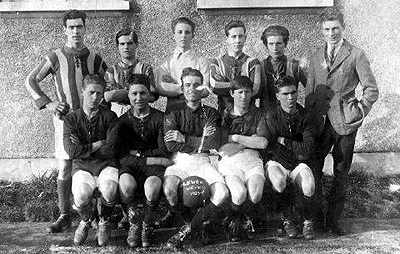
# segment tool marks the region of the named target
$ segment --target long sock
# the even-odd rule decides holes
[[[158,202],[156,201],[152,201],[146,200],[146,205],[144,218],[144,222],[148,225],[153,225],[154,221],[154,218],[155,210],[157,206]]]
[[[303,206],[304,218],[307,220],[314,220],[315,216],[316,207],[315,206],[314,197],[312,196],[313,197],[304,196],[303,194],[303,200],[302,198]]]
[[[92,204],[90,201],[88,204],[80,207],[76,207],[76,209],[80,216],[83,221],[88,221],[92,219],[93,217],[93,213]]]
[[[70,206],[71,206],[70,202],[71,188],[72,178],[70,178],[66,180],[62,180],[58,179],[57,182],[58,205],[61,214],[69,214],[70,212]]]
[[[97,205],[99,217],[105,219],[105,220],[109,220],[112,214],[114,206],[114,204],[110,204],[106,202],[102,197],[98,198],[98,202]]]
[[[233,203],[231,203],[231,216],[234,218],[239,218],[242,214],[242,207],[243,207],[242,205],[238,205]]]
[[[216,217],[218,213],[220,208],[211,202],[209,202],[209,204],[204,207],[200,208],[194,216],[192,220],[191,221],[191,226],[192,230],[197,230],[201,228],[203,221],[208,220],[212,223],[214,222]]]
[[[282,219],[291,219],[292,215],[291,211],[293,203],[293,190],[289,184],[282,193],[276,193],[277,198],[277,202],[278,210],[281,214]]]

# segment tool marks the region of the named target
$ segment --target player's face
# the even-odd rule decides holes
[[[244,45],[246,41],[246,35],[244,30],[243,27],[233,27],[235,28],[231,28],[228,32],[227,43],[228,50],[232,52],[237,54],[242,52],[243,50]]]
[[[137,45],[136,44],[132,39],[132,36],[130,35],[124,35],[118,38],[118,48],[121,58],[126,59],[130,59],[135,57]]]
[[[339,20],[333,20],[331,21],[324,21],[322,24],[322,31],[324,38],[324,40],[328,43],[332,45],[334,45],[340,42],[340,41],[343,37],[344,28],[340,22]]]
[[[289,113],[293,112],[296,108],[297,96],[297,90],[296,86],[292,85],[291,86],[287,86],[279,88],[279,92],[276,95],[278,101],[279,101],[282,108],[285,112]]]
[[[183,81],[182,86],[183,91],[185,99],[188,101],[193,102],[201,100],[201,90],[197,89],[202,85],[201,78],[197,76],[185,76],[182,81]]]
[[[97,109],[103,96],[104,92],[104,88],[102,85],[96,84],[87,84],[85,88],[84,88],[82,92],[83,98],[83,103],[87,108],[92,109]]]
[[[130,104],[136,109],[142,109],[146,107],[147,107],[150,97],[149,91],[148,90],[144,85],[140,84],[134,84],[130,86],[128,95],[130,102]]]
[[[283,42],[283,37],[279,35],[277,36],[273,35],[275,36],[269,36],[267,39],[267,48],[270,55],[275,59],[283,55],[286,47],[284,41]]]
[[[72,46],[78,46],[82,44],[84,39],[85,30],[85,26],[83,21],[80,17],[76,19],[67,19],[66,21],[66,25],[64,28],[65,35],[67,36],[67,43]]]
[[[191,42],[193,37],[193,33],[192,28],[189,24],[183,23],[177,23],[174,30],[174,37],[176,44],[176,46],[185,49],[187,49],[191,47]]]
[[[231,92],[231,96],[233,97],[234,101],[234,105],[241,108],[246,108],[249,106],[252,95],[252,90],[248,88],[240,88],[242,89],[237,89]]]

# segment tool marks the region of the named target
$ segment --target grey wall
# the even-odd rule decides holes
[[[138,57],[157,67],[174,48],[170,24],[172,19],[182,15],[192,18],[198,26],[194,40],[194,47],[205,56],[212,57],[218,55],[225,39],[223,31],[224,24],[233,18],[238,18],[244,21],[248,29],[247,53],[261,59],[267,55],[259,36],[264,28],[271,24],[281,24],[287,26],[291,33],[287,55],[306,58],[311,49],[322,43],[317,22],[321,9],[301,9],[233,11],[196,11],[196,1],[170,0],[141,0],[136,2],[131,12],[117,13],[100,13],[90,12],[87,27],[86,44],[97,50],[110,65],[118,58],[114,42],[114,34],[121,26],[131,26],[139,32],[139,45]],[[24,79],[34,64],[39,64],[41,57],[50,49],[62,46],[64,42],[60,13],[40,14],[1,14],[0,21],[0,98],[0,158],[25,158],[50,157],[53,152],[52,122],[49,112],[36,110],[24,87]],[[400,151],[400,97],[399,93],[400,51],[398,44],[400,21],[400,2],[393,0],[382,1],[340,0],[335,3],[344,11],[346,26],[346,37],[354,44],[364,49],[369,58],[380,89],[381,95],[357,136],[356,151],[367,152]],[[49,78],[43,85],[47,93],[54,97],[54,92]]]

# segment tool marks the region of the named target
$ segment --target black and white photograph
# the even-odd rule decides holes
[[[0,221],[0,253],[206,253],[369,254],[400,253],[400,49],[400,2],[395,0],[84,0],[0,0]]]

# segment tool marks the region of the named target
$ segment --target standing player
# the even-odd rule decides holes
[[[255,58],[249,56],[242,51],[245,44],[247,35],[246,34],[246,28],[243,22],[239,20],[233,20],[225,26],[227,53],[211,60],[210,65],[210,71],[211,75],[210,82],[214,93],[218,95],[218,109],[221,115],[226,107],[232,108],[233,100],[230,94],[230,81],[239,76],[246,76],[250,78],[254,84],[253,89],[253,96],[258,95],[261,83],[261,69],[260,62]]]
[[[261,39],[268,50],[269,56],[263,60],[263,72],[265,85],[262,86],[260,98],[260,106],[263,108],[268,108],[276,104],[276,99],[274,89],[274,84],[279,77],[286,76],[290,76],[294,78],[296,83],[301,83],[305,88],[306,82],[306,77],[304,72],[300,65],[298,60],[286,56],[285,52],[289,39],[289,31],[283,26],[273,25],[266,28],[262,34]]]
[[[154,214],[158,203],[165,167],[171,164],[171,161],[167,158],[169,154],[164,143],[163,124],[164,116],[162,112],[150,107],[148,103],[151,99],[150,83],[146,75],[140,74],[136,74],[132,76],[128,94],[132,108],[120,117],[116,126],[114,134],[115,144],[117,144],[117,152],[120,159],[120,167],[119,188],[121,200],[125,211],[128,215],[130,226],[127,239],[127,242],[130,247],[138,247],[141,241],[143,247],[148,247],[151,243],[151,239],[154,227]],[[146,201],[144,220],[142,221],[136,211],[136,204],[140,197],[137,192],[142,192],[143,188]]]
[[[192,40],[195,32],[195,24],[189,19],[185,17],[181,17],[172,21],[171,26],[174,36],[176,47],[172,55],[160,66],[157,77],[157,92],[161,95],[167,97],[167,101],[166,112],[172,111],[177,109],[181,109],[185,107],[185,100],[181,86],[181,80],[182,70],[187,67],[190,67],[198,70],[202,73],[203,79],[203,85],[210,87],[209,86],[209,63],[206,59],[197,55],[191,47]],[[209,93],[207,89],[202,89],[202,97],[206,97]]]
[[[128,111],[131,105],[130,104],[128,96],[129,85],[131,82],[132,76],[136,74],[145,74],[150,84],[150,96],[151,94],[150,102],[153,102],[158,99],[158,95],[155,92],[155,83],[153,71],[151,66],[141,62],[136,57],[136,51],[138,44],[138,37],[136,33],[129,29],[121,29],[117,33],[115,38],[120,57],[120,61],[107,70],[105,76],[107,86],[107,90],[104,95],[107,102],[111,102],[111,109],[116,113],[118,117]]]
[[[269,141],[265,138],[266,132],[266,126],[262,111],[250,104],[253,93],[253,83],[250,78],[244,76],[240,76],[231,81],[230,93],[234,101],[233,108],[224,112],[222,124],[222,131],[227,131],[225,141],[238,145],[237,153],[224,155],[224,146],[221,147],[223,156],[218,165],[219,172],[224,176],[226,184],[231,194],[231,207],[232,213],[231,220],[229,224],[230,236],[230,241],[236,241],[240,239],[240,229],[244,223],[246,209],[243,206],[248,197],[251,204],[249,208],[261,201],[265,179],[263,162],[258,151],[266,148]],[[251,221],[247,221],[250,227],[252,225]]]
[[[333,187],[328,191],[328,213],[326,217],[326,226],[334,234],[341,235],[345,233],[338,223],[340,217],[343,210],[345,199],[345,191],[352,160],[357,131],[366,116],[370,111],[379,94],[375,78],[370,67],[370,64],[364,52],[351,44],[343,38],[344,25],[343,14],[336,9],[329,9],[321,15],[320,20],[321,30],[325,41],[325,45],[317,49],[311,59],[306,93],[306,107],[310,110],[319,110],[324,117],[324,125],[320,134],[316,150],[319,163],[316,173],[318,195],[321,191],[320,184],[324,159],[331,149],[334,165],[333,171],[334,175]],[[359,84],[362,88],[362,95],[360,99],[356,98],[355,91]]]
[[[182,89],[185,97],[186,103],[184,108],[170,113],[166,116],[164,127],[166,147],[170,151],[176,153],[176,157],[175,164],[167,168],[165,172],[164,185],[164,192],[170,207],[169,213],[164,220],[171,220],[173,214],[179,212],[178,203],[178,187],[181,181],[190,176],[198,176],[206,180],[210,187],[211,196],[209,204],[199,210],[194,216],[190,222],[185,224],[176,234],[169,239],[167,245],[171,248],[179,248],[190,233],[190,232],[199,230],[203,224],[204,219],[212,221],[214,220],[220,207],[229,194],[222,175],[211,165],[208,155],[209,150],[218,148],[219,142],[219,138],[220,118],[218,112],[212,108],[201,104],[201,90],[198,89],[203,83],[203,77],[200,71],[190,68],[184,68],[182,74]]]
[[[113,153],[109,151],[107,143],[111,140],[106,136],[109,130],[117,119],[116,115],[108,109],[99,106],[100,102],[103,98],[105,83],[104,79],[98,75],[87,75],[83,81],[82,88],[83,103],[81,108],[72,112],[65,116],[64,121],[64,146],[67,153],[72,160],[73,175],[72,178],[72,191],[74,199],[74,207],[78,212],[81,218],[80,224],[75,232],[74,241],[74,245],[81,245],[86,240],[93,216],[92,201],[94,191],[98,188],[101,196],[98,200],[98,213],[100,218],[97,235],[99,246],[103,246],[108,243],[110,236],[110,219],[117,196],[118,184],[118,171]]]
[[[48,227],[48,231],[52,233],[61,232],[70,227],[71,223],[70,212],[71,174],[71,161],[64,149],[63,140],[63,123],[62,118],[70,109],[75,110],[81,107],[82,94],[81,94],[83,79],[87,74],[104,74],[107,67],[102,58],[84,45],[84,37],[86,30],[85,24],[86,16],[84,12],[76,10],[70,10],[63,14],[63,20],[64,32],[66,36],[66,45],[49,53],[40,64],[33,69],[29,74],[26,81],[26,88],[34,100],[38,109],[47,109],[54,114],[53,119],[55,134],[55,157],[58,161],[58,175],[57,184],[58,204],[60,211],[60,216],[57,221]],[[39,83],[51,74],[53,75],[57,99],[53,101],[40,89]]]
[[[314,196],[315,185],[313,173],[309,166],[314,152],[314,137],[316,136],[314,123],[315,119],[306,114],[305,110],[301,105],[297,103],[297,84],[294,78],[289,76],[282,76],[275,82],[276,96],[279,104],[266,113],[267,134],[267,138],[269,142],[268,151],[270,154],[270,159],[266,165],[266,172],[274,190],[278,193],[278,203],[282,213],[281,216],[285,230],[289,238],[293,238],[297,236],[297,229],[293,222],[290,205],[294,198],[294,193],[290,192],[290,184],[296,185],[300,190],[303,195],[302,199],[303,213],[304,217],[303,234],[304,238],[308,240],[314,238],[313,222],[315,209],[313,196]]]

